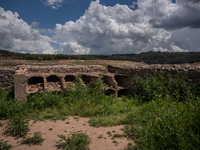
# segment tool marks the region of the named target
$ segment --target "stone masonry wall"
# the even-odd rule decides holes
[[[78,75],[81,74],[80,82],[85,85],[91,82],[95,83],[99,77],[106,83],[109,93],[118,96],[129,94],[128,93],[131,85],[135,75],[145,78],[149,76],[153,76],[157,73],[170,74],[173,76],[179,74],[185,81],[191,85],[195,83],[200,83],[200,66],[184,65],[148,65],[140,67],[126,67],[110,65],[107,66],[108,73],[102,73],[106,70],[99,68],[88,68],[85,66],[68,66],[64,65],[50,66],[36,66],[22,65],[14,68],[15,69],[3,68],[0,69],[0,86],[4,89],[8,90],[12,88],[13,84],[13,79],[14,77],[14,82],[15,98],[20,101],[25,100],[28,95],[34,93],[48,91],[67,91],[69,87],[73,87]]]
[[[14,69],[6,68],[0,68],[0,85],[3,89],[8,90],[10,90],[12,88],[13,84],[13,78],[15,71]]]
[[[109,72],[116,74],[123,74],[129,77],[130,78],[130,82],[129,83],[131,84],[133,79],[136,75],[140,77],[145,78],[149,76],[154,76],[156,72],[157,73],[161,73],[165,75],[170,74],[172,77],[178,75],[182,78],[190,85],[198,83],[200,83],[200,66],[180,65],[148,65],[140,67],[128,68],[125,67],[108,65],[107,67]]]

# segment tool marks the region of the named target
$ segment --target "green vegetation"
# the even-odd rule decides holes
[[[27,133],[29,130],[27,123],[28,123],[27,119],[26,119],[22,117],[16,116],[17,117],[13,117],[10,123],[8,123],[7,127],[6,125],[6,129],[4,133],[4,134],[9,135],[20,137],[24,137]]]
[[[1,119],[10,119],[11,121],[6,130],[5,133],[15,136],[25,136],[27,131],[26,124],[26,118],[41,120],[49,119],[54,120],[66,118],[67,115],[74,115],[91,117],[90,124],[92,126],[108,126],[126,124],[124,130],[125,134],[135,142],[136,146],[129,144],[125,149],[154,149],[200,149],[200,108],[199,85],[193,86],[192,90],[179,76],[173,77],[165,75],[155,75],[155,76],[144,79],[135,76],[131,96],[123,97],[120,99],[110,96],[105,95],[105,86],[100,79],[95,85],[90,84],[86,86],[76,82],[76,87],[65,93],[49,93],[51,92],[31,95],[28,98],[27,102],[19,102],[14,100],[12,96],[12,92],[8,93],[1,89],[0,90],[0,113]],[[76,143],[72,137],[76,137],[77,133],[72,133],[67,139],[64,135],[60,136],[64,143],[58,142],[66,148],[69,143]],[[114,134],[114,130],[107,132],[108,136]],[[77,140],[80,142],[86,138],[81,134],[82,140]]]
[[[21,144],[28,144],[29,146],[34,145],[41,145],[44,140],[42,137],[40,132],[34,132],[34,136],[32,137],[25,137],[21,142]]]
[[[113,137],[115,138],[126,137],[128,135],[126,134],[114,134]]]
[[[8,142],[9,141],[0,140],[0,150],[10,150],[8,149],[12,148],[12,146],[6,142]]]
[[[198,52],[171,52],[173,53],[167,52],[156,52],[150,51],[148,52],[144,52],[134,56],[135,59],[138,59],[143,61],[148,64],[158,64],[156,63],[163,64],[171,64],[186,63],[190,63],[199,62],[200,60],[200,53]]]
[[[61,138],[60,141],[56,142],[58,143],[57,147],[60,148],[61,148],[62,146],[63,150],[89,150],[90,139],[89,138],[87,134],[86,136],[86,134],[79,131],[78,132],[74,132],[69,135],[67,139],[66,136],[62,135],[58,135],[59,138]],[[62,142],[63,141],[65,142]]]
[[[103,136],[101,133],[98,137],[99,139],[104,137]]]
[[[70,55],[58,54],[54,55],[50,54],[28,54],[16,53],[4,50],[0,50],[0,53],[1,57],[4,57],[8,59],[13,58],[11,59],[26,60],[35,60],[40,62],[41,63],[45,63],[45,61],[50,60],[52,61],[57,60],[64,60],[73,59],[82,60],[86,60],[88,61],[83,63],[77,62],[75,63],[78,64],[82,64],[86,63],[89,64],[92,62],[89,60],[97,60],[95,59],[104,60],[125,60],[130,61],[141,62],[143,61],[148,64],[158,64],[156,63],[163,64],[167,64],[190,63],[199,62],[200,60],[200,53],[198,52],[152,52],[154,51],[145,52],[138,54],[115,54],[110,56],[100,55]],[[14,66],[17,64],[15,63],[9,62],[5,62],[1,65],[6,66]]]

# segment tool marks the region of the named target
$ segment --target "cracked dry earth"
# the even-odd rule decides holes
[[[118,134],[123,134],[123,131],[120,129],[124,127],[123,125],[118,126],[106,127],[97,127],[99,128],[89,126],[88,120],[89,122],[90,118],[87,117],[69,116],[67,117],[69,118],[63,121],[62,120],[58,120],[55,122],[49,120],[41,121],[34,122],[33,120],[29,120],[29,125],[30,131],[29,131],[27,136],[31,136],[32,137],[34,132],[41,132],[42,136],[42,138],[46,138],[45,139],[41,145],[30,146],[26,145],[21,145],[20,142],[23,139],[21,138],[15,141],[15,137],[9,136],[6,137],[3,133],[6,125],[7,125],[8,120],[0,120],[0,121],[3,125],[0,129],[0,139],[8,140],[8,144],[10,144],[14,147],[10,150],[57,150],[56,143],[56,142],[60,140],[60,138],[56,135],[59,135],[64,134],[67,138],[69,134],[74,131],[82,131],[82,132],[87,134],[90,138],[91,143],[90,144],[90,150],[117,150],[122,149],[126,147],[128,143],[130,143],[135,144],[130,140],[125,137],[117,138],[112,139],[112,136],[109,137],[108,131],[109,131],[113,134],[111,135]],[[117,140],[117,144],[112,142]],[[102,135],[102,139],[98,137]]]

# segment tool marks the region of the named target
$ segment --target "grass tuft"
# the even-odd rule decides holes
[[[8,150],[12,148],[12,145],[11,145],[7,143],[9,141],[0,140],[0,150]]]
[[[24,137],[27,133],[29,130],[28,123],[27,119],[25,119],[22,117],[17,116],[13,118],[10,123],[8,123],[7,127],[6,125],[6,129],[4,133],[4,134],[9,135],[20,137]]]
[[[42,137],[40,132],[34,132],[34,136],[32,137],[25,137],[21,142],[21,144],[28,144],[29,146],[34,145],[41,145],[44,140]]]
[[[61,138],[60,141],[56,142],[59,144],[57,145],[55,145],[59,148],[62,148],[64,150],[89,150],[90,139],[89,138],[87,134],[86,136],[86,134],[79,131],[78,132],[74,132],[69,135],[67,139],[66,136],[62,135],[58,135],[59,138]]]

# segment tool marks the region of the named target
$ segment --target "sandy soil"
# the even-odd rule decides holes
[[[67,138],[71,132],[75,131],[82,131],[82,132],[87,134],[90,138],[91,143],[90,144],[90,150],[116,150],[123,149],[127,144],[132,142],[134,145],[133,141],[130,140],[125,137],[112,139],[111,140],[112,136],[110,138],[107,133],[109,130],[112,134],[113,135],[117,133],[118,134],[123,134],[123,131],[121,131],[121,128],[123,128],[123,125],[119,126],[107,127],[101,127],[97,128],[93,127],[90,127],[88,121],[91,119],[84,117],[84,118],[76,116],[69,116],[67,120],[61,121],[63,120],[58,120],[55,122],[49,120],[43,121],[38,121],[34,123],[33,119],[29,121],[29,125],[30,131],[27,136],[33,136],[34,131],[35,132],[41,132],[42,134],[42,138],[46,138],[45,139],[42,144],[42,145],[31,146],[25,145],[21,145],[20,142],[22,139],[15,140],[15,138],[10,136],[6,137],[3,133],[6,125],[7,125],[8,120],[0,120],[0,121],[3,125],[0,129],[0,139],[8,140],[8,143],[15,147],[11,148],[14,150],[27,150],[25,149],[32,150],[56,150],[57,148],[55,143],[61,139],[56,135],[64,134]],[[112,142],[117,140],[117,144]],[[102,137],[104,138],[99,138],[100,135],[104,136]],[[52,128],[52,130],[48,129]],[[75,119],[78,118],[80,119]],[[68,122],[70,123],[65,123]],[[114,131],[116,132],[111,132]]]

